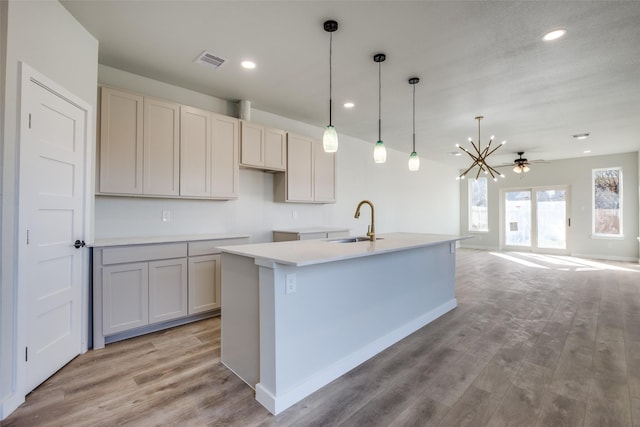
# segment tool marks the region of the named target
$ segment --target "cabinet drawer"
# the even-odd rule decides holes
[[[134,262],[155,260],[187,257],[187,243],[177,243],[133,246],[110,248],[103,248],[102,261],[103,265],[122,263],[130,263]]]
[[[217,248],[224,246],[242,244],[248,243],[248,238],[236,238],[234,239],[220,239],[203,241],[189,242],[188,245],[188,256],[197,256],[202,255],[219,254],[221,251]]]
[[[349,237],[349,233],[351,233],[347,230],[348,231],[344,231],[328,232],[327,234],[327,238],[342,238]]]
[[[316,232],[312,233],[300,233],[298,237],[300,241],[301,240],[322,239],[328,238],[327,237],[327,233],[325,232]]]

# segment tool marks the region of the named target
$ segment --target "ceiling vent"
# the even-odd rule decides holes
[[[223,65],[227,61],[220,57],[214,55],[204,50],[193,62],[206,65],[216,69]]]

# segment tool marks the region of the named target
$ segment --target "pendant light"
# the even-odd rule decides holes
[[[329,20],[324,22],[324,30],[330,34],[329,66],[329,124],[325,129],[323,136],[323,148],[325,152],[330,153],[337,152],[338,146],[338,137],[335,128],[332,124],[332,35],[338,28],[338,23],[334,20]]]
[[[419,78],[413,77],[408,80],[409,84],[413,85],[413,149],[409,157],[408,163],[408,167],[410,171],[418,171],[420,167],[420,159],[416,153],[415,144],[415,85],[419,82]]]
[[[385,54],[380,53],[373,56],[374,62],[378,63],[379,67],[379,107],[378,130],[378,140],[375,145],[374,152],[374,159],[375,163],[382,163],[386,162],[387,152],[381,137],[381,64],[386,58]]]

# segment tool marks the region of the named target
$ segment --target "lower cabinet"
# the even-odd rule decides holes
[[[212,310],[220,307],[221,295],[221,279],[220,254],[215,255],[209,255],[190,257],[188,263],[189,274],[188,293],[189,297],[188,304],[188,314],[196,314]]]
[[[149,324],[180,318],[187,315],[187,260],[183,258],[182,259],[155,261],[149,263]]]
[[[148,304],[149,300],[148,293],[149,286],[148,281],[148,262],[119,265],[114,265],[103,267],[102,289],[103,313],[103,334],[108,335],[138,327],[148,325]]]
[[[187,316],[187,263],[186,258],[139,263],[111,265],[103,268],[103,329],[106,335],[181,317]]]
[[[94,247],[93,252],[93,348],[102,348],[107,343],[197,320],[217,313],[221,306],[221,271],[219,246],[247,243],[247,237],[225,239],[159,244],[128,245],[113,247]]]

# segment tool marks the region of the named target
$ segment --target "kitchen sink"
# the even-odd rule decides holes
[[[334,243],[353,243],[357,242],[370,241],[370,238],[365,236],[360,236],[358,237],[342,238],[340,239],[328,240],[329,242]],[[381,240],[384,238],[377,238],[374,240]]]

